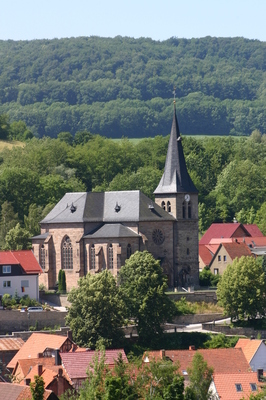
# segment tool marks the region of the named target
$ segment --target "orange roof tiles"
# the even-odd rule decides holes
[[[92,363],[97,352],[92,350],[89,350],[85,352],[71,353],[60,353],[62,364],[66,371],[70,379],[86,378],[87,374],[86,372],[91,363]],[[105,350],[105,364],[111,366],[115,364],[115,360],[117,360],[120,352],[124,361],[124,362],[128,363],[127,358],[123,349],[112,349],[110,350]]]
[[[24,341],[20,338],[0,338],[0,351],[7,351],[14,350],[18,350],[24,345]]]
[[[8,264],[11,265],[21,265],[21,266],[25,272],[25,273],[32,274],[41,273],[43,272],[34,255],[32,251],[30,250],[19,250],[17,251],[0,251],[0,265]]]
[[[247,339],[241,338],[243,339],[239,339],[235,346],[235,348],[241,348],[248,362],[250,363],[250,362],[261,345],[262,345],[263,341],[262,340],[254,339]]]
[[[250,367],[241,349],[233,348],[226,348],[224,349],[201,349],[197,350],[202,355],[208,366],[213,368],[215,373],[221,373],[246,372],[250,370]],[[187,368],[191,366],[192,360],[196,352],[196,350],[165,350],[165,356],[174,362],[178,362],[180,371],[187,371]],[[152,351],[146,353],[149,359],[153,358],[156,360],[162,357],[160,351]]]
[[[13,373],[19,381],[22,379],[24,379],[31,369],[36,365],[41,364],[47,367],[50,367],[55,365],[55,358],[53,357],[42,357],[40,358],[30,358],[19,360],[18,361],[14,370]]]
[[[223,243],[222,245],[227,252],[231,259],[233,260],[237,257],[239,258],[242,256],[252,256],[251,250],[249,248],[246,244],[242,242],[242,243],[237,242],[234,242],[230,243]]]
[[[47,348],[59,349],[64,344],[66,340],[70,340],[67,337],[58,335],[51,334],[37,333],[33,333],[16,354],[13,358],[8,365],[8,368],[15,368],[17,361],[29,358],[38,358],[38,354],[43,352]]]
[[[255,372],[248,372],[246,373],[215,374],[213,376],[213,381],[220,400],[236,400],[245,398],[249,398],[251,393],[256,394],[260,387],[261,383],[258,382],[257,373]],[[253,391],[250,384],[255,384],[258,390],[257,391]],[[241,385],[242,391],[237,391],[236,384]]]

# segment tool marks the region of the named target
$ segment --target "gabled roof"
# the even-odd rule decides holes
[[[199,248],[199,256],[205,265],[206,266],[208,266],[210,263],[212,259],[213,255],[207,247],[208,246],[202,245],[200,243]]]
[[[10,368],[15,368],[17,361],[29,358],[38,358],[38,354],[44,352],[46,348],[56,349],[60,349],[67,340],[71,340],[66,337],[58,335],[51,334],[37,333],[33,333],[16,354],[9,363],[7,367]]]
[[[94,359],[98,352],[93,350],[89,350],[85,352],[73,353],[60,353],[61,358],[63,367],[64,367],[67,374],[70,379],[85,379],[87,376],[86,370],[87,371]],[[105,351],[105,365],[111,366],[115,365],[115,361],[117,360],[120,353],[122,354],[123,362],[128,363],[127,358],[123,349],[110,349]]]
[[[38,274],[43,272],[34,255],[32,251],[30,250],[19,250],[15,251],[11,250],[12,251],[0,251],[0,265],[21,265],[21,266],[26,274]]]
[[[180,368],[179,366],[180,372],[184,374],[187,370],[187,368],[191,366],[192,360],[197,350],[202,355],[208,366],[213,368],[215,373],[221,373],[246,372],[250,370],[250,367],[241,349],[235,348],[223,348],[221,349],[210,349],[188,350],[165,350],[165,357],[166,357],[174,362],[179,362]],[[156,360],[161,358],[161,351],[150,351],[145,354],[147,354],[149,359],[153,358]]]
[[[214,385],[217,392],[219,396],[219,399],[224,400],[229,400],[248,399],[251,394],[257,394],[261,384],[258,380],[256,372],[247,372],[245,373],[228,373],[220,374],[214,373],[213,378]],[[251,384],[255,384],[258,390],[256,391],[252,391]],[[236,384],[241,385],[242,391],[237,391]]]
[[[176,220],[169,214],[141,192],[137,190],[135,191],[122,191],[95,193],[96,192],[80,193],[66,193],[64,197],[60,200],[47,216],[40,223],[76,223],[93,222],[116,223],[130,222],[151,221]],[[71,212],[72,205],[74,207]]]
[[[45,388],[48,389],[50,384],[57,378],[60,374],[59,370],[63,371],[61,373],[64,379],[66,379],[69,383],[71,386],[71,383],[68,378],[68,377],[63,368],[62,365],[52,365],[48,366],[43,366],[41,375],[44,381]],[[32,383],[33,382],[36,375],[38,375],[39,370],[38,369],[38,364],[35,364],[29,372],[25,377],[26,379],[30,379]],[[21,385],[25,385],[25,383],[23,379],[20,383]],[[43,359],[39,360],[39,364],[41,360],[41,365]]]
[[[266,347],[263,341],[264,340],[254,339],[250,339],[240,338],[237,343],[236,342],[235,348],[241,348],[249,364],[253,358],[258,350],[261,346],[264,346],[266,353]]]
[[[175,105],[172,125],[168,147],[164,171],[163,175],[157,187],[154,192],[154,194],[158,194],[187,193],[198,193],[198,192],[188,173],[184,156],[181,138],[177,119],[176,114]]]
[[[0,352],[3,351],[14,351],[18,350],[23,346],[25,342],[20,338],[0,338]]]
[[[101,238],[111,238],[132,237],[141,237],[140,235],[135,232],[131,229],[119,223],[115,224],[105,224],[95,231],[92,232],[85,235],[84,234],[84,238],[94,238],[92,239]]]
[[[10,383],[4,383],[0,382],[0,388],[1,398],[7,400],[32,400],[32,396],[31,391],[29,386],[22,386],[18,384]],[[57,396],[50,390],[45,390],[43,397],[44,400],[59,400]]]
[[[16,377],[16,380],[20,381],[20,380],[25,378],[35,365],[41,364],[40,363],[46,367],[50,367],[55,365],[55,358],[53,357],[42,357],[40,358],[32,358],[22,359],[18,360],[12,374]]]
[[[240,229],[243,233],[243,235],[236,235],[242,237],[251,236],[250,232],[245,228],[249,225],[243,225],[239,223],[213,223],[209,228],[200,240],[199,243],[202,244],[209,244],[211,240],[211,239],[218,238],[216,239],[223,238],[230,238],[234,236],[236,231],[240,228]],[[254,228],[252,228],[251,231],[252,232]]]
[[[263,237],[263,233],[260,230],[256,224],[243,224],[244,228],[248,231],[251,237]]]

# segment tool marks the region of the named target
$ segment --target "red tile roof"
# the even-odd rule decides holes
[[[264,346],[265,346],[262,340],[254,339],[248,339],[240,338],[237,343],[236,342],[235,348],[241,348],[248,362],[250,363],[250,362],[261,345]]]
[[[61,369],[63,373],[62,374],[63,377],[70,383],[69,379],[62,366],[60,365],[54,366],[56,365],[52,366],[43,366],[41,375],[44,381],[45,386],[43,387],[48,388],[49,386],[59,374],[59,369]],[[38,375],[38,364],[36,364],[26,376],[27,377],[24,378],[29,379],[33,382],[36,375]],[[25,386],[25,383],[23,379],[20,384]],[[40,361],[39,359],[39,363],[40,365]]]
[[[58,335],[51,334],[37,333],[33,333],[16,354],[10,362],[7,367],[12,369],[15,368],[17,361],[30,358],[38,358],[38,353],[43,353],[46,348],[60,349],[63,344],[69,339],[67,337]]]
[[[235,400],[247,398],[248,399],[251,393],[256,394],[260,387],[261,383],[258,382],[257,373],[255,372],[248,372],[246,373],[231,373],[219,374],[215,373],[213,376],[213,381],[220,400]],[[236,384],[240,384],[243,391],[236,391]],[[253,392],[250,384],[255,384],[258,390]]]
[[[4,383],[0,382],[0,387],[1,399],[10,400],[32,400],[32,396],[31,392],[30,387],[26,386],[24,387],[20,385],[12,383]],[[57,396],[53,394],[53,392],[49,390],[45,390],[43,397],[44,400],[54,399],[58,399],[58,397]]]
[[[0,352],[3,351],[18,350],[24,345],[24,341],[20,338],[0,338]]]
[[[239,258],[243,256],[252,256],[251,250],[250,249],[245,243],[241,242],[242,243],[237,242],[234,242],[230,243],[224,243],[220,245],[225,249],[232,260],[233,260],[237,257]]]
[[[206,266],[208,266],[212,259],[213,255],[207,247],[203,244],[199,244],[199,256],[205,265]]]
[[[248,225],[243,225],[239,223],[213,223],[209,228],[198,243],[203,244],[209,244],[212,239],[230,238],[234,236],[242,237],[257,236],[255,237],[263,236],[258,227],[254,224]],[[236,232],[238,233],[236,236]]]
[[[197,350],[203,356],[209,367],[213,368],[215,373],[220,373],[247,372],[251,369],[241,349],[233,348],[227,348],[225,349],[201,349]],[[186,371],[191,365],[192,360],[196,352],[196,350],[165,350],[165,356],[174,362],[178,362],[180,366],[179,368],[181,372]],[[149,360],[154,358],[156,360],[162,357],[160,351],[151,351],[146,353],[148,356]]]
[[[13,372],[13,376],[15,376],[17,381],[19,382],[24,379],[34,366],[40,364],[40,363],[45,367],[50,367],[55,365],[55,358],[53,357],[42,357],[40,358],[30,358],[19,360],[18,361],[15,368]]]
[[[94,358],[97,354],[97,351],[89,350],[85,352],[71,353],[60,353],[62,364],[66,371],[70,379],[84,379],[88,376],[86,372],[88,368],[93,362]],[[129,363],[128,362],[127,358],[123,349],[113,349],[109,350],[105,350],[105,365],[113,366],[118,358],[120,352],[125,363]]]
[[[4,265],[6,264],[13,265],[17,265],[19,264],[27,274],[34,274],[38,273],[38,274],[43,272],[34,255],[32,251],[30,250],[20,250],[16,251],[0,251],[0,265]]]

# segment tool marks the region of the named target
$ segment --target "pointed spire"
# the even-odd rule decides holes
[[[164,171],[163,175],[158,186],[154,192],[154,194],[164,194],[183,193],[187,192],[192,193],[196,193],[198,192],[188,173],[184,156],[182,144],[177,118],[176,116],[175,101],[174,102],[174,112],[172,126],[166,159]]]

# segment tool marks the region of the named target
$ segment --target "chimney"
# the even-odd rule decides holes
[[[259,382],[262,382],[263,380],[263,369],[261,368],[262,369],[257,369],[257,377]]]
[[[61,359],[59,354],[60,350],[59,349],[55,349],[55,365],[61,365]]]
[[[72,341],[73,341],[72,332],[73,331],[69,330],[67,332],[67,338],[71,340]]]
[[[190,351],[196,350],[195,345],[190,345],[189,348]]]
[[[58,370],[58,375],[60,378],[63,374],[63,370],[64,369],[60,368]]]
[[[163,349],[164,350],[160,350],[160,356],[162,360],[165,356],[165,350]]]
[[[27,386],[31,385],[30,384],[31,380],[30,378],[25,378],[24,380],[24,384]]]
[[[43,353],[38,353],[37,356],[37,358],[43,358]]]
[[[42,364],[38,364],[38,376],[41,376],[43,371],[43,367]]]

